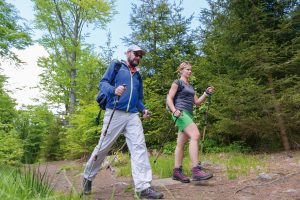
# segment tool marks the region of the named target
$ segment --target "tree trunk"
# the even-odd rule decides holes
[[[72,68],[74,69],[71,69],[71,76],[70,74],[71,78],[70,76],[71,83],[70,94],[70,100],[69,113],[73,113],[75,109],[76,103],[76,88],[75,90],[76,84],[76,80],[75,82],[76,74],[76,69]]]
[[[273,83],[273,78],[271,73],[268,74],[268,79],[269,85],[271,89],[271,95],[274,101],[275,114],[278,124],[277,124],[280,130],[280,135],[283,146],[285,151],[289,151],[290,150],[290,146],[289,141],[287,135],[286,128],[284,120],[282,116],[281,107],[280,103],[278,102],[276,98],[276,94],[275,89]]]

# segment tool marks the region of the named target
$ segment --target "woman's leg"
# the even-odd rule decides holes
[[[198,154],[198,144],[200,136],[200,132],[199,132],[198,128],[195,123],[190,123],[185,129],[184,127],[184,132],[190,139],[189,149],[189,153],[192,164],[193,167],[198,166],[199,161]]]
[[[188,141],[189,137],[189,136],[182,132],[181,132],[179,133],[178,133],[176,149],[175,150],[175,168],[177,168],[181,167],[183,161],[184,153],[184,146],[187,141]]]
[[[190,143],[189,148],[190,160],[191,158],[193,168],[192,169],[192,176],[194,181],[197,181],[209,179],[213,177],[213,174],[205,172],[204,172],[198,164],[198,142],[200,137],[200,133],[195,123],[191,123],[193,124],[189,124],[184,130],[185,133],[189,136],[190,136]]]
[[[175,166],[173,170],[173,174],[172,178],[173,180],[177,180],[183,183],[189,183],[190,181],[190,179],[186,176],[184,175],[182,165],[184,154],[184,146],[187,141],[190,138],[183,132],[179,132],[181,133],[178,133],[176,149],[175,150]]]

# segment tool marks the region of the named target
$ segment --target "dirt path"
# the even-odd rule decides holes
[[[225,169],[217,165],[212,164],[206,168],[214,173],[214,178],[208,181],[194,182],[188,184],[184,184],[174,181],[169,178],[165,179],[154,179],[153,184],[156,189],[163,191],[165,195],[165,199],[188,200],[221,200],[225,199],[250,200],[300,200],[300,151],[290,153],[288,157],[285,153],[272,154],[267,162],[266,170],[265,174],[250,173],[248,176],[233,180],[227,178]],[[90,199],[106,200],[110,198],[116,200],[127,200],[134,199],[132,181],[130,177],[120,177],[116,178],[113,171],[106,169],[100,171],[93,183],[93,192]],[[82,177],[80,173],[83,167],[84,163],[79,161],[61,161],[57,162],[53,162],[40,166],[44,169],[47,165],[47,170],[52,180],[53,185],[56,190],[66,192],[73,190],[80,192],[82,184]]]

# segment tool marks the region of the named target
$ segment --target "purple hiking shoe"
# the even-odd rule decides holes
[[[186,176],[183,174],[182,166],[178,167],[180,168],[174,168],[173,170],[173,174],[172,178],[173,180],[177,180],[183,183],[189,183],[190,181],[190,179]]]
[[[197,167],[193,167],[192,170],[192,179],[195,181],[205,180],[209,179],[213,177],[213,174],[208,172],[204,172],[201,168],[200,166],[195,166]]]

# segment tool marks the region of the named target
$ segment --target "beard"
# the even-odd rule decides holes
[[[140,61],[136,61],[138,60],[128,58],[127,60],[130,65],[135,67],[138,66],[139,62]]]

